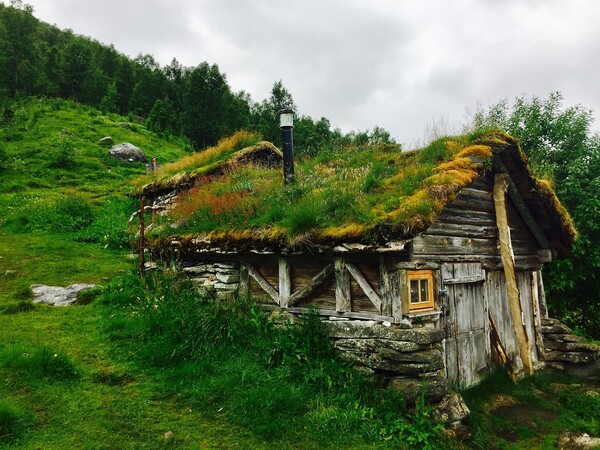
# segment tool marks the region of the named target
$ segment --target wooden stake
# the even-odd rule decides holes
[[[533,367],[530,349],[525,327],[523,322],[523,318],[517,281],[515,272],[514,257],[508,223],[508,219],[505,201],[506,192],[508,185],[508,175],[503,173],[499,173],[495,175],[494,192],[494,201],[496,216],[496,221],[499,232],[500,247],[502,263],[505,276],[511,316],[521,358],[524,366],[530,375],[533,375]]]
[[[145,259],[144,255],[145,239],[144,233],[145,229],[144,218],[144,210],[145,196],[141,196],[141,201],[139,217],[140,236],[139,247],[139,251],[140,275],[143,279],[145,276]]]

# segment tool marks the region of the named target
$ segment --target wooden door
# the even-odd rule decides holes
[[[445,351],[447,376],[449,380],[466,387],[476,384],[487,369],[490,356],[488,309],[484,286],[485,280],[485,273],[480,263],[454,263],[442,265],[442,278],[444,294],[445,318],[444,326],[446,330]]]

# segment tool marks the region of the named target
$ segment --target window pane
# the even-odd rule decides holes
[[[429,301],[429,295],[428,280],[426,279],[422,279],[424,280],[420,280],[420,288],[421,292],[420,299],[421,297],[421,302],[426,303],[430,302]]]
[[[419,301],[419,281],[417,280],[410,280],[410,302],[413,303],[418,303]]]

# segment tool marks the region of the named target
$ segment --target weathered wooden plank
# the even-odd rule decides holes
[[[278,293],[256,269],[252,264],[247,264],[248,274],[257,282],[264,292],[266,292],[278,305],[280,304],[279,299],[279,295]]]
[[[390,274],[389,265],[385,256],[380,256],[379,261],[380,286],[380,290],[382,302],[381,313],[388,316],[392,314],[392,304],[394,300],[393,295],[391,284],[391,279]]]
[[[249,276],[247,264],[243,259],[240,264],[240,280],[238,290],[239,295],[243,297],[247,297],[250,293],[250,289]]]
[[[340,257],[334,257],[334,269],[336,281],[336,311],[341,312],[347,312],[351,310],[350,275],[346,268],[346,264],[344,258]]]
[[[478,238],[497,239],[498,235],[496,226],[490,225],[486,226],[438,222],[437,220],[432,226],[427,229],[426,234],[431,235],[441,235],[446,236]]]
[[[466,210],[463,208],[455,208],[450,204],[444,208],[438,217],[436,221],[461,224],[468,224],[490,226],[495,225],[495,214],[493,213],[482,211]]]
[[[382,301],[378,294],[374,290],[366,279],[355,265],[350,263],[346,263],[346,267],[354,279],[359,285],[363,291],[379,312],[381,311]]]
[[[486,269],[493,270],[501,269],[502,267],[499,256],[481,255],[450,255],[428,254],[419,254],[418,257],[425,265],[432,265],[434,260],[436,263],[467,262],[480,262],[484,265]],[[515,268],[518,270],[539,270],[542,266],[537,255],[515,255]],[[416,268],[426,268],[424,266]]]
[[[450,204],[452,208],[459,208],[470,211],[483,211],[493,213],[493,203],[487,199],[481,199],[474,197],[468,196],[461,193],[453,200]]]
[[[494,165],[498,170],[498,172],[505,172],[500,175],[506,176],[508,184],[508,195],[513,202],[519,213],[531,231],[541,248],[550,248],[550,245],[546,236],[537,223],[535,219],[521,195],[521,191],[526,193],[531,188],[527,185],[522,186],[520,191],[512,178],[509,174],[508,170],[501,158],[497,156],[494,156],[493,161]]]
[[[380,321],[387,321],[391,323],[397,323],[400,321],[395,321],[395,317],[381,315],[376,313],[360,312],[351,311],[345,312],[339,312],[331,308],[319,308],[318,313],[322,316],[327,316],[342,319],[356,319]],[[315,309],[309,307],[293,306],[287,308],[286,311],[296,314],[307,314]],[[269,311],[279,309],[279,306],[271,304],[263,304],[259,306]]]
[[[492,256],[498,254],[497,245],[497,241],[489,239],[483,239],[460,237],[450,237],[430,235],[424,233],[416,237],[413,241],[413,254],[417,256],[424,254],[449,255],[488,255]]]
[[[284,257],[280,257],[279,260],[279,303],[282,308],[287,308],[288,306],[291,293],[291,276],[290,263],[288,259]]]
[[[466,187],[461,190],[459,195],[463,195],[476,198],[488,200],[493,203],[493,195],[491,191],[482,189],[475,188],[473,184],[468,187]]]
[[[540,319],[548,319],[549,317],[545,293],[541,268],[537,270],[538,294],[539,301]]]
[[[311,294],[314,291],[334,272],[334,264],[328,264],[314,277],[311,280],[305,287],[297,291],[290,295],[288,301],[288,305],[291,306],[295,305],[297,302]]]
[[[528,337],[526,326],[522,323],[523,313],[518,283],[516,276],[514,264],[514,256],[511,241],[510,230],[508,223],[505,195],[508,186],[510,192],[510,185],[511,181],[510,176],[506,173],[496,173],[494,184],[494,202],[496,210],[496,216],[500,239],[500,247],[502,258],[502,262],[506,281],[511,317],[515,332],[521,358],[526,369],[529,375],[533,375],[533,364],[531,356],[531,348]]]

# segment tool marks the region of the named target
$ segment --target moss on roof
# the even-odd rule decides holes
[[[526,159],[515,139],[503,133],[495,132],[476,137],[443,138],[418,151],[406,152],[390,152],[373,147],[346,149],[322,154],[315,158],[296,162],[296,182],[284,186],[280,167],[237,163],[263,143],[235,151],[227,150],[223,144],[219,149],[208,149],[210,158],[200,158],[200,164],[194,167],[188,164],[182,173],[164,175],[142,187],[140,193],[158,192],[162,189],[184,188],[163,226],[156,227],[154,238],[157,242],[177,236],[178,242],[205,248],[220,247],[252,248],[263,245],[272,248],[294,247],[300,244],[333,245],[354,242],[381,244],[394,239],[410,238],[427,229],[446,205],[452,201],[460,190],[491,168],[492,154],[509,149],[517,154],[527,174]],[[561,237],[573,239],[575,233],[571,220],[550,187],[540,182],[538,191],[546,200],[544,206],[560,216]],[[281,154],[277,149],[268,147],[272,151]],[[219,176],[209,176],[218,172]]]

